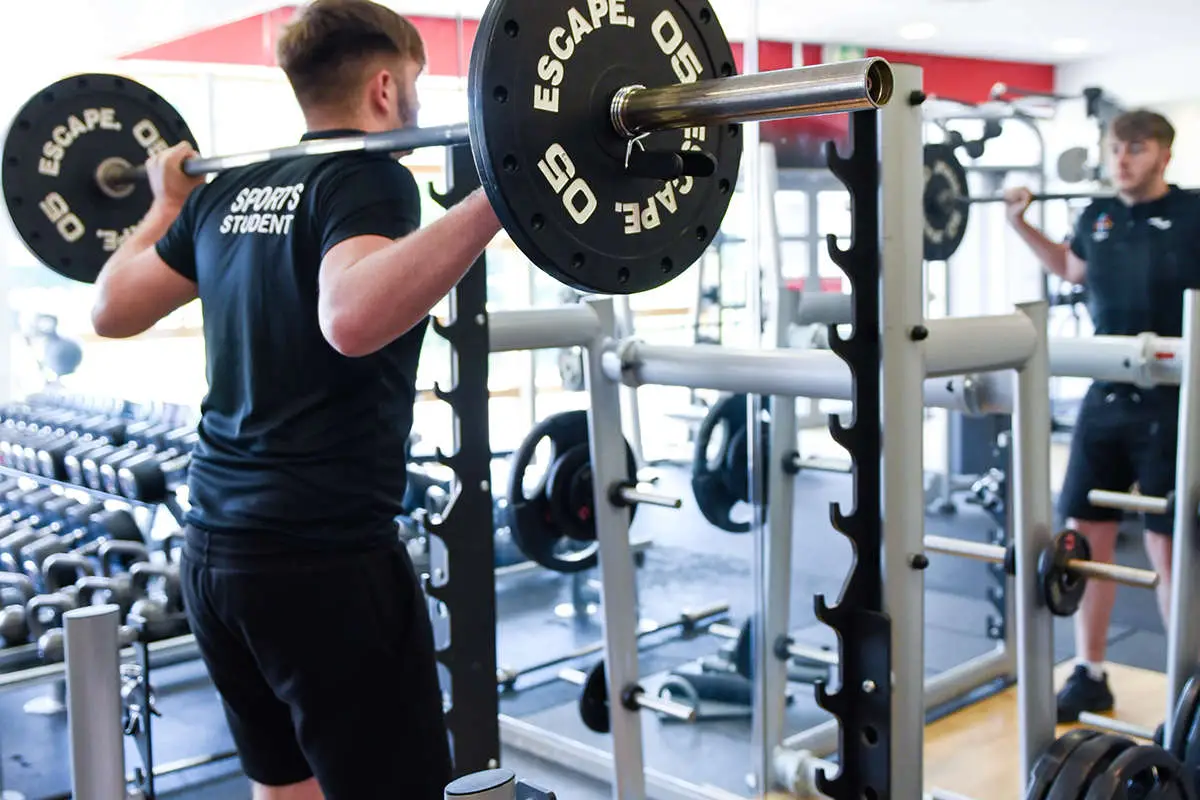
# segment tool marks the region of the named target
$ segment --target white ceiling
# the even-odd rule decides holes
[[[1192,45],[1200,25],[1200,0],[1146,0],[1133,6],[1126,0],[758,0],[760,37],[819,43],[856,44],[893,49],[1056,63],[1146,51],[1174,43]],[[404,12],[479,17],[488,0],[383,0],[387,4]],[[750,3],[745,0],[711,0],[730,36],[739,39],[748,32]],[[938,31],[933,38],[915,41],[901,37],[900,28],[917,23],[931,23]],[[1055,49],[1055,42],[1064,39],[1083,40],[1083,53],[1065,54]],[[631,8],[638,1],[626,0]]]

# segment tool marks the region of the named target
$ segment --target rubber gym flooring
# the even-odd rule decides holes
[[[730,602],[732,623],[739,624],[751,610],[751,537],[726,534],[710,527],[695,508],[685,470],[662,468],[658,488],[685,499],[683,510],[640,509],[633,536],[654,539],[638,577],[642,618],[661,621],[674,618],[683,608]],[[819,592],[836,601],[849,563],[850,547],[829,525],[829,502],[850,500],[849,476],[805,472],[796,479],[796,535],[793,564],[792,628],[804,643],[831,645],[830,633],[814,621],[811,597]],[[599,618],[574,619],[554,614],[571,606],[571,579],[541,571],[506,579],[498,589],[498,655],[501,665],[518,667],[597,640],[601,635]],[[929,673],[938,672],[993,648],[985,633],[990,606],[983,594],[991,583],[985,564],[937,555],[926,572],[927,596],[926,662]],[[24,793],[29,799],[65,796],[69,790],[67,741],[64,716],[35,717],[21,710],[27,701],[52,691],[44,687],[0,693],[0,749],[4,787]],[[643,716],[647,764],[662,771],[745,794],[744,777],[751,767],[747,721],[706,721],[692,726],[659,722],[648,714]],[[161,764],[227,750],[231,744],[216,696],[197,662],[157,669],[154,682],[162,717],[155,719],[156,761]],[[588,732],[579,721],[575,708],[576,686],[555,680],[553,670],[530,678],[517,693],[501,696],[501,712],[606,750],[607,738]],[[1121,587],[1111,633],[1111,661],[1160,671],[1165,661],[1165,640],[1151,592]],[[249,792],[234,760],[159,779],[159,795],[196,800],[249,798]],[[504,765],[572,800],[610,797],[607,785],[576,777],[559,767],[505,749]],[[707,635],[684,640],[670,633],[649,640],[662,645],[643,650],[641,672],[647,677],[716,651],[723,642]],[[975,507],[960,503],[957,515],[928,517],[927,533],[987,541],[993,522]],[[826,715],[813,703],[811,686],[797,684],[788,716],[790,732],[824,722]],[[1146,566],[1139,535],[1122,538],[1120,563]],[[1056,661],[1073,652],[1070,620],[1059,620],[1056,627]],[[127,767],[139,764],[131,740],[127,740]],[[365,687],[342,687],[333,691],[363,691]],[[590,660],[572,665],[586,670]]]

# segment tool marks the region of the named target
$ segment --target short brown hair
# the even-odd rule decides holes
[[[283,31],[276,48],[277,61],[287,76],[302,108],[335,106],[345,101],[363,81],[366,71],[380,58],[408,58],[424,67],[426,60],[425,47],[418,31],[410,21],[388,8],[370,0],[315,0],[299,10]]]
[[[1152,140],[1167,148],[1172,147],[1175,137],[1175,129],[1162,114],[1146,110],[1136,110],[1120,114],[1110,124],[1110,135],[1118,141],[1129,143]]]

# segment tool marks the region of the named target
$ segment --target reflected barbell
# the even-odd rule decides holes
[[[944,261],[953,256],[963,242],[969,221],[971,206],[983,204],[1001,204],[1005,202],[1004,195],[970,196],[966,169],[956,156],[955,147],[950,144],[937,143],[924,145],[925,175],[923,205],[925,223],[924,244],[924,258],[928,261]],[[1033,202],[1111,199],[1115,196],[1112,192],[1102,193],[1068,192],[1032,194]]]
[[[1087,539],[1074,531],[1067,530],[1056,535],[1048,547],[1039,555],[1038,564],[1039,587],[1044,601],[1053,614],[1064,617],[1073,616],[1082,600],[1087,581],[1093,579],[1109,581],[1138,588],[1154,589],[1158,584],[1159,577],[1155,571],[1092,561]],[[956,538],[927,535],[924,540],[924,547],[927,551],[969,558],[1002,565],[1006,574],[1013,577],[1016,572],[1016,554],[1014,545],[1003,546],[962,540]]]
[[[730,43],[709,6],[683,0],[638,0],[636,18],[623,3],[594,0],[582,11],[571,3],[542,0],[492,0],[483,15],[468,70],[468,123],[307,141],[291,146],[229,156],[195,158],[184,163],[184,172],[195,177],[253,164],[347,152],[401,153],[427,147],[469,145],[480,181],[506,233],[531,262],[561,282],[583,292],[622,295],[651,290],[669,282],[696,263],[716,237],[736,188],[742,151],[739,123],[874,109],[890,102],[894,81],[888,61],[876,58],[737,76]],[[134,230],[153,202],[142,165],[149,155],[194,137],[178,112],[149,88],[119,75],[88,74],[65,78],[35,95],[18,111],[4,147],[3,190],[17,232],[41,262],[70,279],[93,283],[109,256]],[[281,209],[268,186],[237,217],[238,236],[274,232]]]

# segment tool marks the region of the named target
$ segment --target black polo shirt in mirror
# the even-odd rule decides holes
[[[1156,200],[1129,206],[1117,198],[1096,200],[1079,216],[1070,249],[1087,263],[1088,306],[1097,335],[1134,336],[1148,331],[1166,337],[1182,336],[1183,294],[1187,288],[1200,288],[1200,196],[1172,185],[1166,195]]]
[[[420,195],[411,172],[384,154],[346,153],[299,158],[226,171],[192,193],[177,221],[157,246],[157,253],[176,271],[197,283],[203,311],[209,393],[203,401],[199,440],[189,474],[190,524],[207,532],[235,532],[247,551],[269,551],[280,547],[345,545],[350,538],[395,540],[395,523],[406,484],[405,443],[411,430],[418,358],[427,322],[367,358],[348,358],[335,351],[324,338],[318,322],[318,280],[322,257],[335,245],[352,237],[372,234],[397,240],[420,225]],[[328,131],[303,137],[322,138],[354,132]]]

